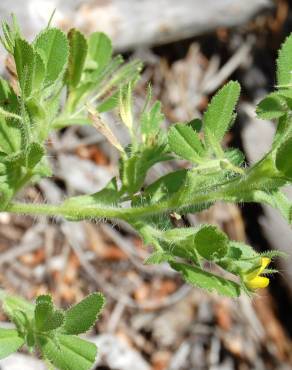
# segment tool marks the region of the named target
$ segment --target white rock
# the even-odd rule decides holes
[[[151,368],[139,353],[117,337],[113,335],[109,334],[103,334],[90,340],[97,345],[98,349],[98,359],[96,365],[106,365],[113,369],[126,370],[132,369],[139,370],[150,370]]]
[[[13,354],[6,358],[2,360],[0,360],[0,370],[47,370],[47,368],[42,361],[33,358],[27,355],[21,354],[15,353],[17,354]]]

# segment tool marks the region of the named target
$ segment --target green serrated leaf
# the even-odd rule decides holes
[[[216,227],[211,225],[202,226],[195,236],[195,246],[197,250],[200,255],[208,260],[214,260],[223,258],[228,252],[228,239],[226,235]]]
[[[198,118],[194,118],[194,119],[188,122],[187,125],[191,127],[192,129],[198,133],[201,131],[203,124],[202,120]]]
[[[49,28],[39,34],[34,42],[34,46],[37,51],[41,56],[43,61],[45,62],[46,72],[44,83],[46,87],[54,83],[60,76],[63,72],[65,68],[67,62],[69,50],[68,42],[66,36],[60,29],[54,28]]]
[[[95,72],[99,72],[110,62],[112,54],[112,47],[111,40],[104,33],[100,32],[95,32],[90,35],[88,41],[88,54],[89,60],[93,61],[96,63]]]
[[[291,137],[283,143],[281,145],[277,151],[276,156],[276,165],[277,169],[283,173],[286,177],[292,180],[292,159],[291,161],[292,155],[292,137]]]
[[[161,103],[157,100],[153,105],[150,110],[146,110],[142,113],[140,118],[141,126],[141,132],[145,139],[149,136],[155,136],[157,133],[159,129],[160,123],[164,120],[164,116],[161,111]]]
[[[46,332],[57,329],[63,325],[64,321],[64,313],[60,310],[55,310],[51,297],[48,295],[43,295],[38,297],[36,301],[35,314],[35,323],[36,327],[39,331]]]
[[[45,78],[46,72],[46,68],[45,63],[43,59],[40,54],[36,51],[34,53],[34,68],[32,80],[32,89],[35,91],[39,91],[42,87]]]
[[[14,58],[20,87],[24,95],[25,96],[29,96],[32,90],[33,77],[34,71],[34,52],[33,48],[27,41],[20,38],[15,39],[14,54]]]
[[[81,79],[82,74],[87,54],[88,44],[87,46],[87,41],[83,34],[79,31],[75,29],[71,29],[68,34],[69,44],[69,53],[68,68],[67,83],[71,89],[77,87]]]
[[[257,105],[256,112],[258,117],[266,120],[275,119],[279,118],[285,114],[287,110],[287,107],[285,103],[285,99],[280,96],[280,95],[276,93],[272,93],[267,96]]]
[[[26,155],[25,151],[18,151],[5,157],[5,162],[7,163],[7,167],[14,167],[14,170],[16,167],[20,167],[25,165],[25,161]]]
[[[291,223],[290,217],[292,209],[292,202],[279,190],[267,192],[258,190],[258,191],[254,192],[254,200],[257,202],[263,203],[267,204],[280,211],[283,217],[290,223]]]
[[[216,151],[218,151],[218,145],[222,140],[227,130],[229,129],[234,117],[234,110],[239,97],[240,91],[240,86],[238,82],[234,81],[230,81],[220,89],[212,99],[209,105],[207,110],[204,115],[203,120],[206,144],[211,146]]]
[[[40,297],[39,297],[36,303],[35,312],[35,324],[37,329],[41,331],[45,328],[45,324],[48,316],[52,314],[53,310],[53,304],[51,300],[52,299],[41,299],[44,297],[50,297],[48,296],[42,296]]]
[[[181,124],[176,124],[169,129],[168,136],[168,143],[171,150],[179,156],[183,158],[192,162],[198,163],[202,163],[202,156],[204,155],[205,151],[201,141],[197,133],[189,126]]]
[[[34,142],[34,143],[29,144],[27,151],[26,158],[26,166],[31,169],[35,167],[40,161],[45,154],[45,151],[43,147],[39,144]]]
[[[185,281],[195,286],[200,288],[205,289],[211,292],[216,292],[221,295],[232,297],[234,298],[240,296],[241,290],[240,285],[232,281],[213,274],[196,267],[180,263],[172,262],[171,265],[173,268],[181,273]]]
[[[24,343],[24,338],[20,337],[17,331],[18,330],[0,328],[0,359],[2,359],[17,351]]]
[[[34,314],[34,305],[22,298],[17,296],[9,295],[8,294],[2,299],[0,298],[2,300],[3,304],[3,309],[6,314],[13,320],[15,310],[16,311],[21,311],[26,313],[26,314],[29,318],[33,318]]]
[[[91,369],[94,363],[96,357],[97,351],[96,347],[94,344],[87,341],[79,338],[75,336],[69,335],[56,334],[54,339],[47,336],[40,336],[38,340],[41,351],[45,359],[49,360],[54,366],[60,370],[87,370]]]
[[[1,117],[0,118],[0,150],[7,154],[11,154],[15,151],[19,150],[21,146],[21,133],[18,126],[16,126],[13,124],[7,123],[6,120]]]
[[[116,92],[104,100],[97,106],[97,111],[100,113],[102,113],[113,110],[114,108],[118,106],[119,102],[119,92]]]
[[[224,152],[224,155],[226,159],[233,164],[233,165],[238,166],[242,165],[245,159],[244,153],[243,153],[238,149],[230,148]]]
[[[288,257],[288,254],[284,252],[275,250],[269,250],[259,253],[259,256],[264,257],[266,257],[272,259],[278,257],[284,257],[284,258]]]
[[[178,191],[183,185],[186,179],[187,174],[187,170],[183,169],[182,170],[178,170],[170,173],[161,177],[156,181],[149,185],[145,190],[143,194],[143,197],[142,204],[146,198],[149,202],[154,203],[158,202]]]
[[[3,37],[0,37],[0,40],[3,45],[9,53],[13,54],[13,51],[15,43],[15,39],[20,37],[20,30],[19,25],[14,14],[11,15],[12,20],[12,24],[11,26],[5,21],[2,22],[2,25]]]
[[[138,60],[133,60],[121,66],[113,75],[106,85],[105,90],[105,92],[110,90],[114,87],[118,88],[122,88],[126,86],[129,82],[138,80],[139,74],[140,70],[141,72],[142,66],[142,62]]]
[[[76,305],[67,310],[65,314],[65,320],[64,324],[63,329],[66,334],[80,334],[85,332],[89,330],[94,324],[105,303],[105,300],[102,294],[98,293],[93,293]],[[79,319],[82,317],[82,320]]]
[[[250,246],[242,242],[230,241],[232,242],[230,242],[232,246],[240,249],[242,253],[242,257],[245,258],[249,258],[254,257],[258,255],[256,251]]]
[[[282,45],[280,50],[279,51],[277,62],[277,82],[278,86],[281,90],[281,88],[291,87],[292,81],[292,61],[291,57],[292,53],[292,35],[291,35],[286,38],[286,39]]]
[[[145,259],[144,264],[160,264],[164,262],[169,262],[174,260],[174,259],[173,255],[167,252],[161,251],[157,251],[153,253],[150,256]]]
[[[41,295],[37,297],[36,301],[36,305],[41,304],[48,304],[52,306],[53,306],[53,301],[51,296],[47,294],[45,295]]]
[[[6,21],[3,21],[2,23],[2,27],[3,37],[0,37],[0,40],[5,49],[10,53],[13,53],[14,45],[14,38],[9,25]]]
[[[290,115],[286,114],[279,118],[277,129],[274,138],[272,146],[272,149],[275,149],[281,145],[292,133],[292,128]]]
[[[54,330],[61,327],[63,325],[65,318],[63,311],[59,310],[55,310],[49,315],[48,315],[44,324],[43,331],[49,331]]]
[[[46,118],[46,114],[47,112],[44,108],[43,104],[40,102],[38,96],[29,98],[26,102],[26,110],[30,118],[31,122],[35,122],[34,131],[34,136],[37,140],[41,135],[38,133],[45,131],[47,131],[47,127],[43,123],[43,122]]]
[[[140,152],[133,155],[128,159],[121,161],[121,175],[123,187],[129,194],[133,194],[139,190],[143,184],[148,171],[154,164],[171,159],[171,158],[166,151],[166,147],[163,143],[162,145],[157,145],[150,147],[142,147]]]
[[[229,171],[222,169],[217,169],[213,172],[209,169],[202,170],[202,174],[195,169],[192,171],[187,171],[185,182],[183,187],[178,190],[172,197],[172,201],[178,205],[191,204],[195,207],[193,213],[199,211],[196,209],[205,205],[208,208],[213,201],[211,197],[203,203],[197,205],[192,201],[193,197],[199,194],[206,194],[211,193],[213,188],[218,186],[222,183],[225,182],[228,177]],[[189,212],[192,212],[190,209]]]
[[[64,201],[64,207],[74,207],[78,210],[78,207],[89,207],[108,206],[112,207],[112,206],[116,205],[120,197],[116,182],[116,178],[113,178],[102,190],[93,194],[88,195],[84,195],[73,197],[71,197]],[[76,212],[76,217],[70,217],[70,221],[78,221],[79,219],[78,212]]]
[[[242,250],[239,248],[235,246],[230,246],[228,252],[227,257],[231,259],[238,260],[241,258],[242,254]]]

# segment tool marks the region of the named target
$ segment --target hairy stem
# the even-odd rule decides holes
[[[179,200],[171,197],[163,201],[152,204],[147,204],[137,207],[127,207],[117,206],[115,207],[98,205],[94,206],[87,205],[83,206],[79,204],[77,206],[67,201],[59,205],[15,203],[11,203],[6,207],[5,211],[13,213],[21,213],[29,215],[35,215],[58,216],[74,220],[91,219],[100,219],[104,218],[115,219],[122,219],[130,222],[140,217],[146,217],[151,215],[168,213],[174,210],[178,210],[208,202],[212,202],[220,200],[233,202],[242,201],[242,199],[253,199],[252,194],[258,189],[258,182],[263,187],[261,183],[262,174],[261,171],[256,171],[256,168],[252,168],[242,176],[238,176],[224,183],[217,184],[203,191],[199,191],[188,198]]]
[[[158,204],[154,204],[137,207],[126,208],[118,207],[105,207],[75,206],[63,204],[57,205],[27,203],[10,203],[5,210],[6,212],[27,214],[28,215],[35,215],[58,216],[75,219],[111,218],[112,219],[117,218],[126,220],[141,216],[148,216],[154,214],[166,213],[179,206],[173,205],[170,201],[165,201]],[[202,203],[209,201],[211,196],[215,197],[215,193],[209,193],[205,194],[198,194],[191,202],[195,204]],[[184,204],[180,207],[186,206]]]

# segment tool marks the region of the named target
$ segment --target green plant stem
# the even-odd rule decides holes
[[[266,171],[266,167],[263,161],[263,170],[257,166],[250,169],[242,176],[238,176],[224,183],[216,185],[207,189],[203,192],[192,194],[190,198],[179,200],[171,197],[166,200],[153,204],[148,204],[137,207],[102,207],[85,205],[87,206],[74,205],[67,201],[59,205],[15,203],[10,203],[4,210],[12,213],[21,213],[31,215],[59,216],[73,220],[110,218],[108,219],[122,219],[126,221],[135,221],[136,218],[150,216],[156,214],[162,214],[199,204],[221,200],[234,202],[239,201],[257,201],[256,197],[254,196],[264,172]]]
[[[30,215],[60,216],[71,219],[83,219],[106,218],[110,218],[112,219],[117,218],[126,220],[141,216],[148,216],[154,214],[166,213],[179,206],[172,204],[169,200],[157,204],[153,204],[140,207],[123,208],[121,207],[91,207],[87,206],[83,207],[79,205],[75,207],[63,204],[57,205],[27,203],[10,203],[4,211],[14,213],[20,213]],[[217,194],[215,193],[200,194],[192,199],[192,203],[197,204],[207,202]],[[186,205],[181,205],[182,207]]]
[[[59,216],[74,220],[106,218],[113,219],[133,220],[137,217],[144,217],[156,214],[161,214],[170,212],[175,209],[185,208],[190,206],[217,200],[223,200],[227,197],[220,191],[211,192],[200,194],[192,198],[191,202],[186,202],[186,204],[173,204],[171,200],[164,201],[159,203],[147,205],[139,207],[131,207],[127,208],[119,207],[95,207],[85,206],[83,207],[79,205],[75,207],[63,204],[57,205],[27,203],[11,203],[6,207],[5,212],[18,213],[29,215]]]

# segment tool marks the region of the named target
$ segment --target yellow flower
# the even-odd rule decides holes
[[[262,257],[260,261],[260,265],[251,272],[246,275],[245,274],[244,280],[246,285],[250,290],[254,290],[267,287],[269,284],[269,278],[260,275],[270,263],[271,259],[267,257]]]

